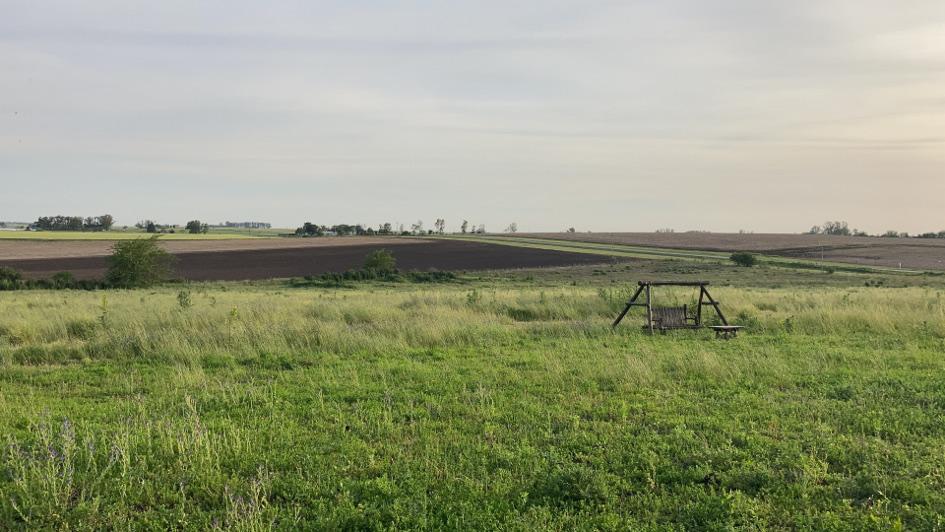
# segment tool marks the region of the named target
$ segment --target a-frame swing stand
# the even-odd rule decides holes
[[[714,309],[722,325],[710,327],[716,331],[716,335],[726,338],[736,336],[738,330],[742,327],[730,325],[721,311],[719,302],[714,299],[706,288],[709,282],[703,281],[678,282],[674,281],[639,281],[638,287],[611,326],[616,327],[630,310],[635,306],[646,307],[646,323],[643,329],[648,329],[651,334],[658,330],[662,332],[674,329],[698,329],[703,327],[702,321],[703,307],[708,306]],[[656,286],[672,286],[699,287],[699,299],[693,316],[686,305],[678,307],[653,307],[652,289]],[[641,295],[646,296],[643,302],[637,302]]]

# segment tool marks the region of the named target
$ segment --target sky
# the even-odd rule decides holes
[[[657,1],[250,1],[0,1],[0,220],[31,221],[42,215],[114,215],[121,226],[146,218],[168,223],[258,220],[289,228],[303,223],[432,223],[440,217],[455,231],[463,219],[496,232],[515,222],[521,231],[650,231],[658,229],[798,233],[826,220],[842,220],[869,232],[945,230],[945,2],[939,0]]]

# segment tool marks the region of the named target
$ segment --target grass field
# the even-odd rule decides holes
[[[716,341],[706,331],[649,337],[640,330],[638,313],[615,332],[608,326],[630,286],[597,274],[573,276],[561,269],[534,274],[499,274],[448,285],[364,285],[356,289],[294,289],[285,284],[195,284],[134,291],[0,293],[0,432],[5,440],[0,465],[0,524],[9,529],[183,528],[288,529],[603,529],[730,528],[930,530],[945,527],[945,290],[939,287],[862,287],[863,275],[819,274],[838,284],[809,290],[763,287],[747,282],[712,289],[731,320],[750,327],[738,340]],[[688,302],[688,291],[663,292],[664,301]],[[782,268],[766,272],[790,284]],[[721,276],[714,264],[703,273]]]

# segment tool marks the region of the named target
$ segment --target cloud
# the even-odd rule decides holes
[[[264,4],[243,1],[131,3],[105,1],[24,3],[11,7],[0,22],[0,68],[4,69],[0,122],[0,173],[14,183],[44,183],[42,192],[0,196],[0,218],[27,219],[54,211],[112,210],[123,223],[147,217],[177,221],[195,217],[236,219],[245,211],[285,226],[309,219],[327,222],[468,218],[497,228],[514,221],[526,229],[647,230],[662,226],[723,230],[801,230],[824,219],[842,217],[868,230],[935,228],[939,221],[945,114],[941,91],[945,78],[941,34],[945,21],[942,2],[910,2],[907,7],[877,1],[771,2],[736,1],[600,2],[319,2]],[[626,205],[648,205],[629,218]]]

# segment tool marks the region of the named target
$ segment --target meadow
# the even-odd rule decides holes
[[[561,270],[534,277],[498,274],[444,285],[363,284],[351,289],[297,288],[282,282],[168,285],[154,290],[80,292],[42,291],[0,293],[0,523],[7,529],[508,529],[908,529],[945,527],[945,304],[942,287],[867,287],[858,282],[807,290],[750,286],[717,286],[713,290],[731,320],[749,326],[748,332],[732,341],[717,341],[706,331],[650,336],[641,332],[638,312],[615,331],[608,326],[631,285],[597,276],[560,279]],[[687,302],[691,293],[663,292],[664,301]]]

